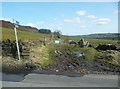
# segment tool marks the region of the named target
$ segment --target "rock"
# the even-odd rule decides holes
[[[3,57],[7,57],[8,56],[14,58],[18,58],[17,49],[16,45],[16,41],[15,40],[13,41],[8,39],[3,41],[2,42],[2,53]],[[22,59],[29,59],[29,51],[30,51],[29,47],[26,47],[30,44],[25,45],[24,46],[25,42],[22,42],[20,39],[19,41],[19,45],[20,55]],[[25,54],[23,53],[27,53],[27,55]]]
[[[88,47],[93,47],[94,49],[94,45],[90,44],[89,43]]]
[[[82,39],[78,41],[78,45],[81,47],[84,47],[84,39]]]
[[[35,64],[31,63],[26,63],[26,68],[28,69],[32,69],[36,68]]]
[[[74,40],[69,40],[69,44],[72,44],[77,45],[77,42],[73,41]]]
[[[99,44],[99,46],[95,48],[98,50],[117,50],[117,47],[115,45],[111,44]]]
[[[89,42],[88,41],[84,41],[83,37],[82,39],[78,41],[79,48],[80,47],[89,47]]]

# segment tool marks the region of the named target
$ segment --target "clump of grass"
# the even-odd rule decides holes
[[[45,47],[47,50],[49,55],[48,57],[47,55],[48,59],[39,61],[44,65],[47,65],[52,64],[56,62],[57,62],[56,57],[55,50],[57,50],[63,53],[63,54],[67,52],[67,51],[64,50],[70,47],[69,46],[65,44],[60,43],[62,44],[56,44],[52,43],[48,45]]]
[[[14,58],[8,57],[2,57],[4,58],[0,59],[2,62],[2,68],[5,69],[10,69],[14,70],[12,69],[19,70],[25,70],[26,68],[26,63],[30,62],[28,61],[30,60],[19,60]]]
[[[94,60],[95,59],[94,55],[95,56],[97,52],[98,51],[93,48],[89,47],[78,48],[80,47],[75,47],[70,50],[78,52],[83,52],[86,59],[90,60]]]
[[[109,50],[107,51],[100,51],[96,53],[95,58],[97,60],[104,61],[115,65],[119,65],[120,67],[120,60],[119,56],[120,52],[118,51]]]
[[[43,66],[47,65],[55,63],[54,62],[54,61],[50,59],[45,59],[47,60],[41,60],[40,62]]]
[[[43,64],[41,65],[46,65],[54,63],[54,58],[55,56],[54,51],[55,49],[54,44],[50,43],[52,44],[47,44],[45,47],[44,45],[39,43],[39,44],[34,45],[31,49],[30,55],[30,59],[34,62],[37,62]]]
[[[47,46],[45,46],[41,44],[37,45],[39,44],[35,45],[33,45],[35,46],[31,48],[30,57],[31,60],[33,60],[33,62],[41,62],[41,60],[45,60],[49,59],[49,54]]]
[[[93,48],[89,48],[88,46],[88,48],[86,47],[82,49],[85,54],[86,59],[92,60],[96,59],[94,58],[95,56],[97,51]]]

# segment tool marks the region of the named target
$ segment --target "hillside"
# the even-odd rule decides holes
[[[18,34],[18,39],[20,39],[24,41],[30,41],[43,40],[45,36],[46,37],[48,41],[51,37],[51,35],[49,34],[43,34],[35,32],[33,32],[22,30],[17,30]],[[11,40],[15,40],[14,30],[10,28],[0,27],[0,31],[2,31],[2,40],[10,39]],[[93,39],[85,38],[85,41],[89,41],[91,43],[95,45],[97,45],[102,42],[102,43],[107,44],[113,44],[118,45],[117,41],[118,42],[117,40],[109,40],[103,39],[105,40],[101,39]],[[63,42],[68,42],[68,40],[71,40],[78,41],[82,38],[80,37],[75,37],[71,36],[67,37],[68,36],[62,36],[61,39],[65,41]],[[55,37],[54,39],[56,39]]]
[[[22,42],[20,44],[21,52],[20,50],[21,58],[22,60],[18,60],[17,56],[17,52],[15,47],[14,45],[15,39],[14,30],[10,28],[0,27],[0,29],[2,32],[2,38],[4,45],[2,43],[2,55],[4,54],[0,60],[4,61],[3,62],[2,68],[4,69],[15,70],[15,69],[22,70],[28,70],[34,68],[41,70],[49,70],[56,71],[56,70],[64,72],[71,71],[75,71],[84,73],[101,72],[105,73],[108,72],[113,72],[117,74],[118,71],[119,73],[119,59],[118,54],[119,56],[120,52],[116,50],[108,50],[104,51],[100,50],[100,51],[95,49],[100,43],[105,44],[113,44],[117,46],[118,46],[118,41],[116,40],[96,39],[92,39],[86,38],[83,40],[90,42],[91,45],[93,45],[93,47],[84,47],[82,48],[78,46],[80,45],[74,45],[68,44],[69,40],[73,40],[73,41],[77,42],[82,38],[78,37],[73,37],[61,36],[62,42],[63,43],[58,44],[54,44],[54,40],[57,38],[51,39],[51,34],[44,34],[22,30],[17,30],[19,41],[21,38]],[[80,55],[81,55],[82,52],[84,54],[82,56],[77,56],[79,52]],[[89,65],[92,63],[94,63],[92,67]],[[44,42],[44,38],[46,37],[46,42]],[[5,40],[8,39],[10,40]]]
[[[27,31],[21,30],[17,30],[18,35],[18,39],[20,39],[24,41],[32,41],[41,40],[45,37],[47,37],[47,38],[51,35],[46,34],[42,34],[40,33]],[[15,40],[14,30],[10,28],[0,27],[0,29],[2,32],[2,40],[10,39],[11,40]]]
[[[78,35],[74,37],[78,37],[87,38],[92,38],[103,39],[107,39],[118,40],[120,36],[120,33],[98,33],[100,34],[95,34],[83,35]]]
[[[73,39],[76,39],[77,36],[77,39],[82,38],[86,38],[87,39],[91,38],[96,39],[106,39],[115,40],[119,40],[120,36],[120,33],[99,33],[95,34],[83,35],[82,35],[68,36]],[[3,26],[0,25],[0,27],[3,27],[3,30],[6,28],[6,32],[9,28],[10,29],[13,29],[14,26],[12,25],[14,24],[8,21],[0,20],[0,22],[2,25]],[[26,26],[19,25],[19,28],[17,28],[18,30],[25,31],[34,32],[38,32],[38,29],[34,27]],[[4,34],[5,31],[4,30],[3,33]],[[3,35],[3,39],[5,38]],[[30,35],[27,36],[29,37]],[[6,36],[6,33],[5,34]],[[40,35],[40,34],[39,33],[39,35]],[[30,37],[30,38],[31,38],[32,37]],[[75,37],[76,38],[74,38],[74,37]],[[7,29],[7,28],[8,28],[8,29]]]
[[[22,30],[34,32],[38,32],[38,29],[34,27],[27,26],[17,25],[19,26],[18,30]],[[14,27],[13,23],[12,23],[8,21],[0,20],[0,22],[2,25],[2,27],[9,28],[13,29]],[[0,26],[1,28],[1,24]]]

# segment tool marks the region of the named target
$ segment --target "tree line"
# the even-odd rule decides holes
[[[51,34],[51,33],[58,36],[62,35],[62,32],[58,30],[57,30],[53,32],[49,29],[41,29],[37,30],[41,33],[46,34]]]

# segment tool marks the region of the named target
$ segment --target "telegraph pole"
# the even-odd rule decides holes
[[[19,61],[20,59],[20,55],[19,46],[18,42],[17,31],[16,27],[18,27],[17,23],[18,25],[19,23],[20,22],[16,21],[13,19],[14,29],[16,41],[16,45],[18,54]],[[15,24],[14,22],[15,21]]]

